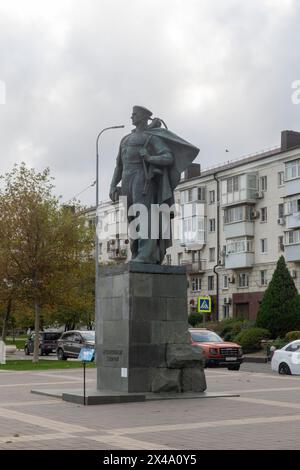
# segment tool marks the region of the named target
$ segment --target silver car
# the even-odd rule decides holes
[[[89,330],[85,331],[77,330],[71,331],[65,331],[59,339],[57,343],[57,356],[59,360],[66,360],[69,358],[78,358],[81,348],[88,348],[95,349],[95,331],[91,331]]]

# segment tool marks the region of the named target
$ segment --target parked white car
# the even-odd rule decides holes
[[[271,367],[273,371],[280,373],[278,374],[295,375],[300,375],[300,340],[296,340],[288,344],[281,349],[275,351],[272,357],[271,363]]]

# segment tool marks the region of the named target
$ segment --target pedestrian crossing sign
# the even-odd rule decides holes
[[[198,313],[211,313],[211,297],[209,296],[205,296],[201,297],[198,297]]]

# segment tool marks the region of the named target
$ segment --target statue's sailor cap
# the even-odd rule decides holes
[[[134,107],[133,105],[133,111],[141,111],[145,114],[150,118],[151,117],[153,113],[149,110],[146,108],[142,106],[135,105]]]

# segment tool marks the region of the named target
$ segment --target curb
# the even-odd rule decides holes
[[[253,356],[253,357],[248,356],[244,356],[243,361],[245,363],[268,363],[268,358],[266,357]]]

